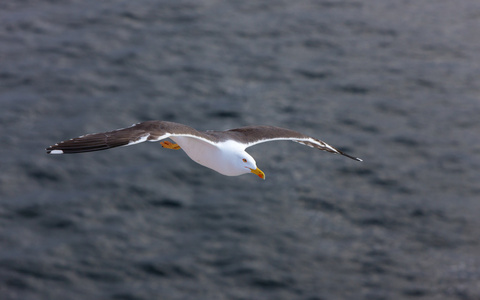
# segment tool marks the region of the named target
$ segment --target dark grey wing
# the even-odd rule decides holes
[[[173,136],[189,136],[206,140],[206,135],[192,128],[182,124],[163,121],[148,121],[133,125],[130,127],[102,133],[89,134],[68,140],[60,142],[47,148],[46,150],[48,154],[59,154],[78,153],[104,150],[116,147],[132,145],[146,141],[158,141]]]
[[[361,161],[361,159],[351,156],[337,149],[322,141],[293,130],[271,126],[249,126],[245,127],[233,129],[226,131],[230,137],[242,143],[246,144],[246,148],[261,143],[279,140],[288,140],[321,150],[345,156],[354,160]]]

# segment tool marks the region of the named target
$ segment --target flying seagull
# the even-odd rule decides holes
[[[201,132],[182,124],[165,121],[146,121],[134,125],[130,127],[102,133],[89,134],[61,142],[46,148],[47,154],[69,154],[104,150],[116,147],[132,145],[147,141],[153,142],[162,141],[159,143],[165,148],[177,150],[182,148],[190,158],[197,163],[227,176],[236,176],[249,173],[255,174],[265,180],[265,174],[257,167],[255,159],[244,150],[249,147],[264,142],[283,140],[290,140],[310,147],[345,156],[357,161],[362,161],[361,159],[351,156],[335,148],[320,140],[292,130],[271,126],[249,126],[223,131],[207,131]],[[160,140],[171,139],[174,143]]]

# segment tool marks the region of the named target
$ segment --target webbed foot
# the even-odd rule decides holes
[[[159,143],[163,146],[162,147],[174,150],[178,150],[182,148],[177,144],[172,143],[168,141],[163,141]]]

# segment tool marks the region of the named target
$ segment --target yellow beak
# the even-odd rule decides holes
[[[251,173],[255,174],[264,180],[265,180],[265,175],[263,171],[262,171],[258,168],[256,169],[251,169]]]

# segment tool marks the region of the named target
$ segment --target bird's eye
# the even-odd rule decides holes
[[[246,163],[247,161],[247,159],[243,158],[242,161]]]

